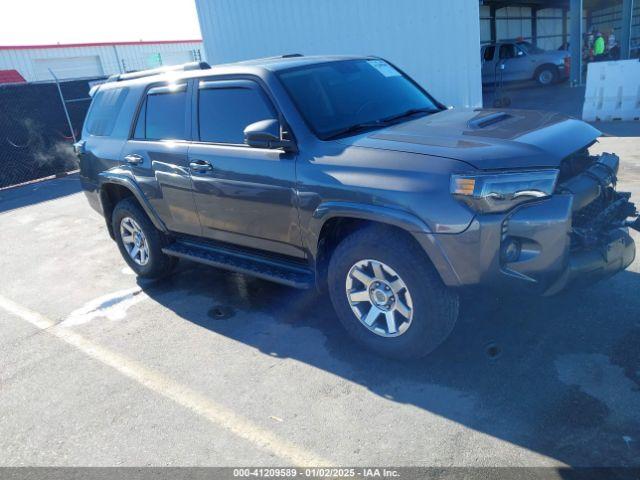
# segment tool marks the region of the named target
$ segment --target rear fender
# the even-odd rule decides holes
[[[105,191],[104,187],[109,184],[114,184],[122,186],[126,188],[131,192],[143,209],[156,228],[164,233],[168,232],[166,227],[155,210],[146,198],[143,192],[135,180],[131,176],[130,172],[126,170],[118,168],[114,168],[103,172],[98,175],[101,202],[105,202],[103,196]],[[103,211],[106,211],[103,206]]]

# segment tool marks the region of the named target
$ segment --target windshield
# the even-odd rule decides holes
[[[424,112],[440,110],[435,102],[409,79],[385,61],[377,59],[360,59],[339,61],[299,67],[279,73],[279,77],[310,128],[323,140],[344,133],[355,132],[358,126],[364,129],[384,126],[382,122],[387,122]]]
[[[545,51],[535,46],[529,42],[517,42],[517,44],[525,53],[532,54],[539,54],[544,52]]]

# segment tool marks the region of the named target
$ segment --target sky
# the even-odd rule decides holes
[[[0,0],[2,7],[0,17],[0,45],[28,45],[66,43],[85,43],[102,42],[200,39],[201,37],[194,0]]]

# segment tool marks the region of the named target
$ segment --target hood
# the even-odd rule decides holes
[[[555,113],[528,110],[452,109],[357,136],[342,139],[337,142],[355,146],[406,152],[449,158],[465,162],[479,169],[512,169],[544,167],[558,167],[564,158],[594,142],[601,133],[587,123]]]

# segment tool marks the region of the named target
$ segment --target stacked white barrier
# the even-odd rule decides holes
[[[622,61],[600,62],[588,64],[587,80],[583,110],[583,120],[590,121],[640,120],[640,60],[624,60]]]

